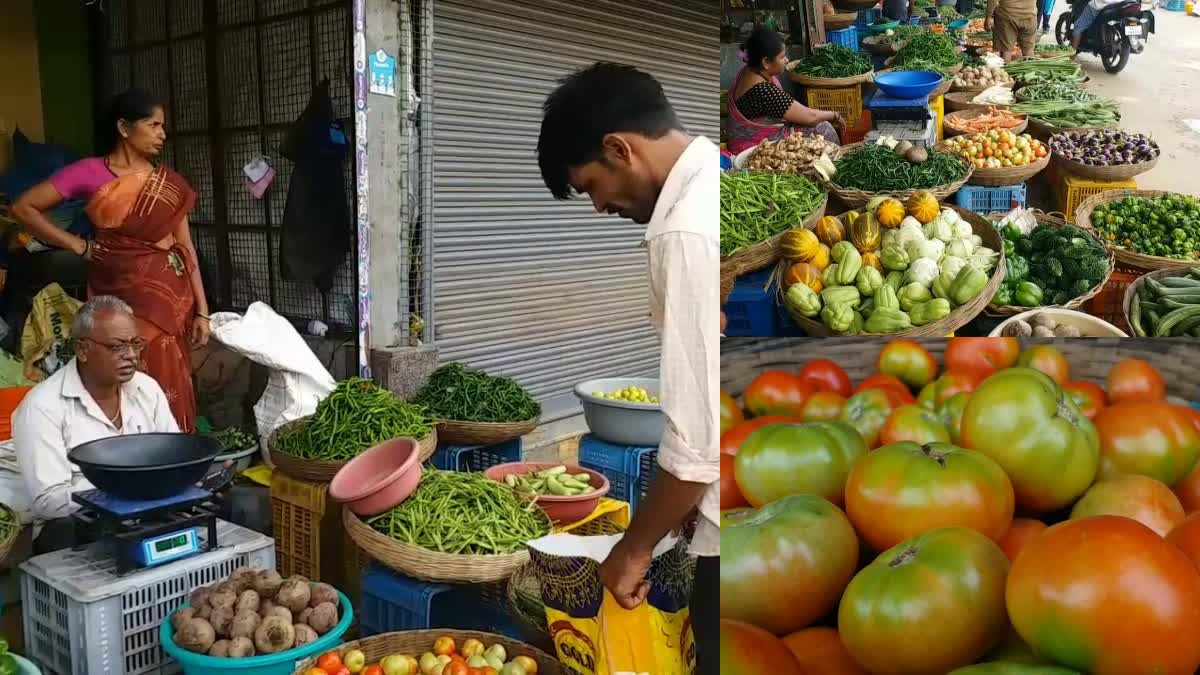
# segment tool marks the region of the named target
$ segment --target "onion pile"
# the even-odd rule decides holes
[[[1131,165],[1154,160],[1159,154],[1160,150],[1156,143],[1144,134],[1132,134],[1121,131],[1090,130],[1066,132],[1054,135],[1049,142],[1053,153],[1071,161],[1091,166]]]

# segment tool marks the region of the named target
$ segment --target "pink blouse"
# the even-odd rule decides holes
[[[94,157],[80,160],[66,166],[55,173],[49,178],[49,182],[64,199],[75,199],[88,200],[104,185],[113,180],[116,176],[107,166],[103,157]]]

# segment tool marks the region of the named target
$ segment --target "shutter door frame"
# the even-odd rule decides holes
[[[587,199],[556,203],[542,182],[535,159],[542,103],[561,77],[598,60],[626,63],[653,74],[660,81],[688,132],[718,139],[719,65],[718,4],[701,0],[681,2],[593,0],[585,5],[559,0],[433,0],[432,61],[427,81],[432,83],[431,176],[432,265],[434,342],[443,361],[460,361],[517,379],[542,402],[546,421],[578,413],[573,384],[594,377],[653,375],[657,370],[660,346],[649,321],[643,225],[595,213]]]

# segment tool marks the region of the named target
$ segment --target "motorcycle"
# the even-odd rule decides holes
[[[1131,53],[1138,54],[1142,52],[1150,34],[1155,33],[1155,18],[1152,11],[1143,8],[1139,0],[1122,0],[1103,7],[1095,21],[1082,36],[1079,49],[1099,56],[1106,71],[1110,73],[1119,73],[1126,65]],[[1070,45],[1073,34],[1073,25],[1090,0],[1071,0],[1071,12],[1060,16],[1056,26],[1055,37],[1059,45]]]

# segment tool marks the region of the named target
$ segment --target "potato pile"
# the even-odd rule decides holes
[[[1020,337],[1085,337],[1077,327],[1057,322],[1050,314],[1040,313],[1031,317],[1029,321],[1023,320],[1014,321],[1005,327],[1003,331],[1003,336]]]
[[[763,141],[749,157],[744,168],[752,170],[799,173],[808,168],[824,153],[831,149],[829,145],[823,138],[804,136],[800,134],[794,134],[779,141]]]
[[[219,657],[242,658],[280,652],[312,642],[335,627],[339,620],[339,595],[332,586],[322,583],[313,584],[303,576],[295,575],[285,580],[274,569],[255,569],[242,567],[235,570],[228,579],[218,584],[197,588],[190,595],[190,606],[179,609],[171,617],[174,643],[190,651]]]
[[[987,87],[1012,83],[1012,79],[1003,67],[999,67],[982,65],[965,67],[956,75],[953,81],[954,86],[969,88]]]

